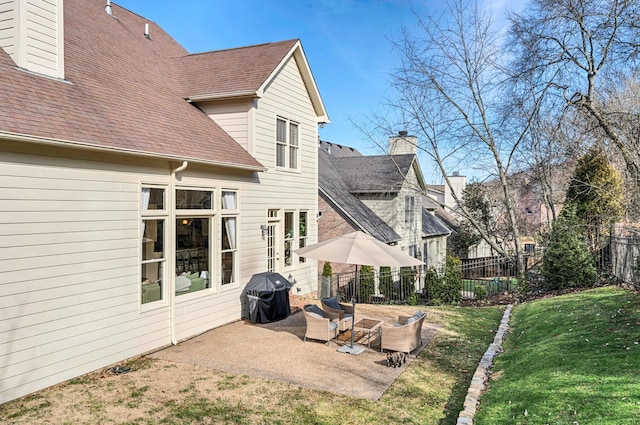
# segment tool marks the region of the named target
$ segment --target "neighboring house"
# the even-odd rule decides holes
[[[32,0],[8,0],[0,6],[0,198],[0,303],[2,310],[0,325],[0,403],[178,341],[241,318],[243,287],[253,274],[271,270],[296,278],[296,291],[305,294],[317,289],[317,263],[296,257],[292,250],[317,241],[317,124],[329,121],[299,40],[191,55],[154,23],[114,4],[105,8],[105,0],[63,0]]]
[[[423,196],[422,225],[424,245],[423,258],[427,269],[432,268],[441,271],[445,264],[446,260],[447,237],[453,233],[453,227],[456,223],[455,218],[427,196]]]
[[[430,213],[425,223],[422,204],[425,187],[415,149],[416,138],[403,133],[390,139],[390,155],[364,156],[354,149],[340,145],[322,141],[319,146],[319,208],[323,213],[319,222],[318,237],[321,241],[354,230],[361,230],[388,244],[395,245],[402,251],[426,262],[428,266],[443,260],[446,254],[446,237],[452,231],[439,219]]]

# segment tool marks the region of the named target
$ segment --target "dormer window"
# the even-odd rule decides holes
[[[294,170],[298,170],[299,144],[299,124],[278,116],[276,124],[276,166],[280,168],[286,168]]]

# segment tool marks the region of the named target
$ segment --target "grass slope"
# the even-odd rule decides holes
[[[640,424],[640,295],[610,287],[591,290],[530,302],[514,308],[510,333],[503,344],[505,351],[496,358],[493,377],[480,401],[480,410],[476,418],[476,425],[492,424],[622,425]]]

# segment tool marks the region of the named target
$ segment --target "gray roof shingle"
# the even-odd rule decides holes
[[[342,180],[341,174],[334,166],[332,162],[333,158],[323,149],[319,149],[319,168],[318,183],[321,196],[328,202],[347,216],[346,218],[354,225],[377,239],[386,243],[398,242],[401,238],[392,228],[355,196],[350,193],[349,189]]]
[[[332,157],[331,160],[333,166],[340,170],[341,177],[352,193],[396,193],[400,190],[415,159],[415,155],[411,154],[405,154],[401,155],[360,156],[346,157]]]

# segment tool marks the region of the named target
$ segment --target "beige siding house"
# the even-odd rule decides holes
[[[316,263],[299,259],[292,251],[317,239],[317,126],[329,121],[299,40],[190,55],[157,25],[114,4],[107,14],[103,0],[64,0],[54,1],[0,0],[0,34],[0,201],[0,306],[0,403],[5,402],[136,355],[163,347],[241,318],[243,287],[253,274],[271,270],[296,280],[293,292],[304,294],[316,290]],[[33,64],[23,46],[29,25],[44,25],[55,37],[47,50],[48,64]],[[33,6],[53,8],[47,24],[21,16]]]

